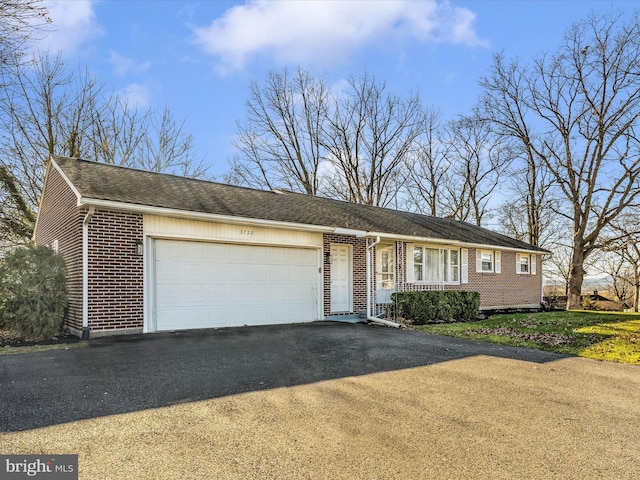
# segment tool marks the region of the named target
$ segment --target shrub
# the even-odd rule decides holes
[[[9,253],[0,262],[0,327],[13,332],[26,339],[35,340],[48,339],[58,333],[62,326],[67,299],[65,266],[62,257],[46,246],[29,245],[25,247],[20,247]]]
[[[388,307],[392,317],[405,319],[416,325],[431,323],[441,323],[457,321],[469,321],[475,319],[478,313],[480,301],[480,296],[478,292],[472,292],[453,290],[441,291],[399,292],[392,294],[392,304]]]

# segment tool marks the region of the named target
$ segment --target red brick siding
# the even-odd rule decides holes
[[[323,259],[330,251],[331,244],[343,244],[352,245],[353,255],[352,261],[353,269],[353,312],[348,313],[355,313],[366,309],[366,239],[346,235],[328,234],[323,234]],[[331,274],[331,264],[324,263],[323,273],[324,295],[324,315],[331,315],[330,294],[331,286],[330,282]]]
[[[36,243],[40,245],[50,245],[57,239],[59,252],[64,259],[67,273],[67,285],[69,296],[69,301],[65,317],[65,324],[78,330],[82,330],[82,224],[86,210],[77,208],[77,197],[60,174],[55,168],[51,168],[44,187],[35,236]]]
[[[460,287],[464,290],[479,291],[481,300],[481,307],[540,304],[541,300],[542,270],[541,255],[536,255],[536,274],[516,274],[516,252],[508,251],[501,251],[501,273],[482,273],[476,272],[476,249],[469,248],[469,283]]]
[[[444,289],[451,290],[476,291],[480,293],[481,307],[485,308],[493,307],[540,304],[542,279],[541,272],[542,267],[540,254],[536,256],[536,275],[516,274],[516,252],[506,251],[501,251],[501,273],[476,273],[476,249],[468,248],[468,283],[457,285],[445,285]],[[433,289],[433,286],[406,283],[405,271],[406,267],[406,242],[397,242],[397,284],[400,290],[422,290]]]
[[[89,327],[92,331],[132,328],[143,329],[143,256],[136,255],[136,242],[143,240],[143,214],[96,210],[89,226],[89,311],[88,315]]]

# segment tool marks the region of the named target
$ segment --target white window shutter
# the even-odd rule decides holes
[[[405,253],[406,251],[406,282],[411,283],[415,282],[414,263],[414,243],[407,243]]]
[[[521,254],[516,253],[516,257],[515,268],[516,274],[518,274],[522,273],[521,270],[521,261],[520,263],[521,258]]]
[[[481,250],[477,249],[476,252],[476,272],[482,272],[482,257]]]
[[[537,256],[535,255],[531,255],[530,268],[531,273],[532,275],[536,275],[537,274],[536,269],[537,271]]]
[[[461,252],[461,283],[466,284],[468,283],[468,249],[462,247]]]
[[[495,273],[501,273],[501,252],[499,251],[495,251],[494,254],[494,259],[495,267],[494,269]]]

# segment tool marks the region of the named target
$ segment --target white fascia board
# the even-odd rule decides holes
[[[467,248],[475,248],[491,250],[511,251],[523,253],[528,253],[540,255],[546,254],[546,252],[537,250],[516,248],[489,244],[479,244],[438,238],[403,235],[398,235],[389,233],[375,232],[368,232],[368,237],[379,237],[388,239],[405,241],[413,243],[427,243],[456,246]]]
[[[55,161],[52,156],[50,159],[51,164],[59,173],[76,196],[77,200],[77,205],[81,207],[81,195],[79,192],[63,171]]]
[[[369,235],[369,232],[361,230],[350,229],[346,228],[339,227],[335,227],[332,233],[344,235],[356,236],[357,237],[365,237]]]
[[[332,233],[335,229],[334,227],[320,226],[279,221],[214,214],[202,212],[197,212],[161,207],[157,207],[106,200],[87,198],[82,197],[79,201],[79,205],[93,206],[103,208],[162,216],[223,223],[229,224],[248,225],[261,227],[305,231],[324,233]]]
[[[66,183],[76,196],[79,203],[80,195],[78,191],[55,161],[52,156],[50,156],[45,175],[43,183],[43,189],[40,196],[36,218],[32,235],[32,240],[35,241],[35,237],[39,221],[40,212],[42,211],[42,204],[44,197],[48,178],[50,174],[52,167],[56,169],[63,178]]]

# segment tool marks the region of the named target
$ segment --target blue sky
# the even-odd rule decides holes
[[[358,76],[365,70],[386,81],[389,91],[401,95],[417,90],[426,105],[440,109],[446,118],[469,112],[478,94],[477,79],[487,72],[494,54],[501,51],[525,60],[559,45],[567,26],[593,12],[623,11],[629,14],[640,6],[637,1],[532,1],[483,0],[437,1],[398,0],[321,1],[303,0],[251,2],[208,1],[45,0],[56,28],[38,43],[38,49],[60,50],[68,66],[87,65],[92,73],[110,89],[123,93],[140,106],[161,109],[168,105],[178,119],[185,119],[185,130],[193,135],[198,155],[204,156],[219,180],[228,167],[227,160],[235,153],[232,144],[237,122],[244,118],[249,81],[262,81],[269,70],[294,69],[300,66],[338,86],[350,76]]]

